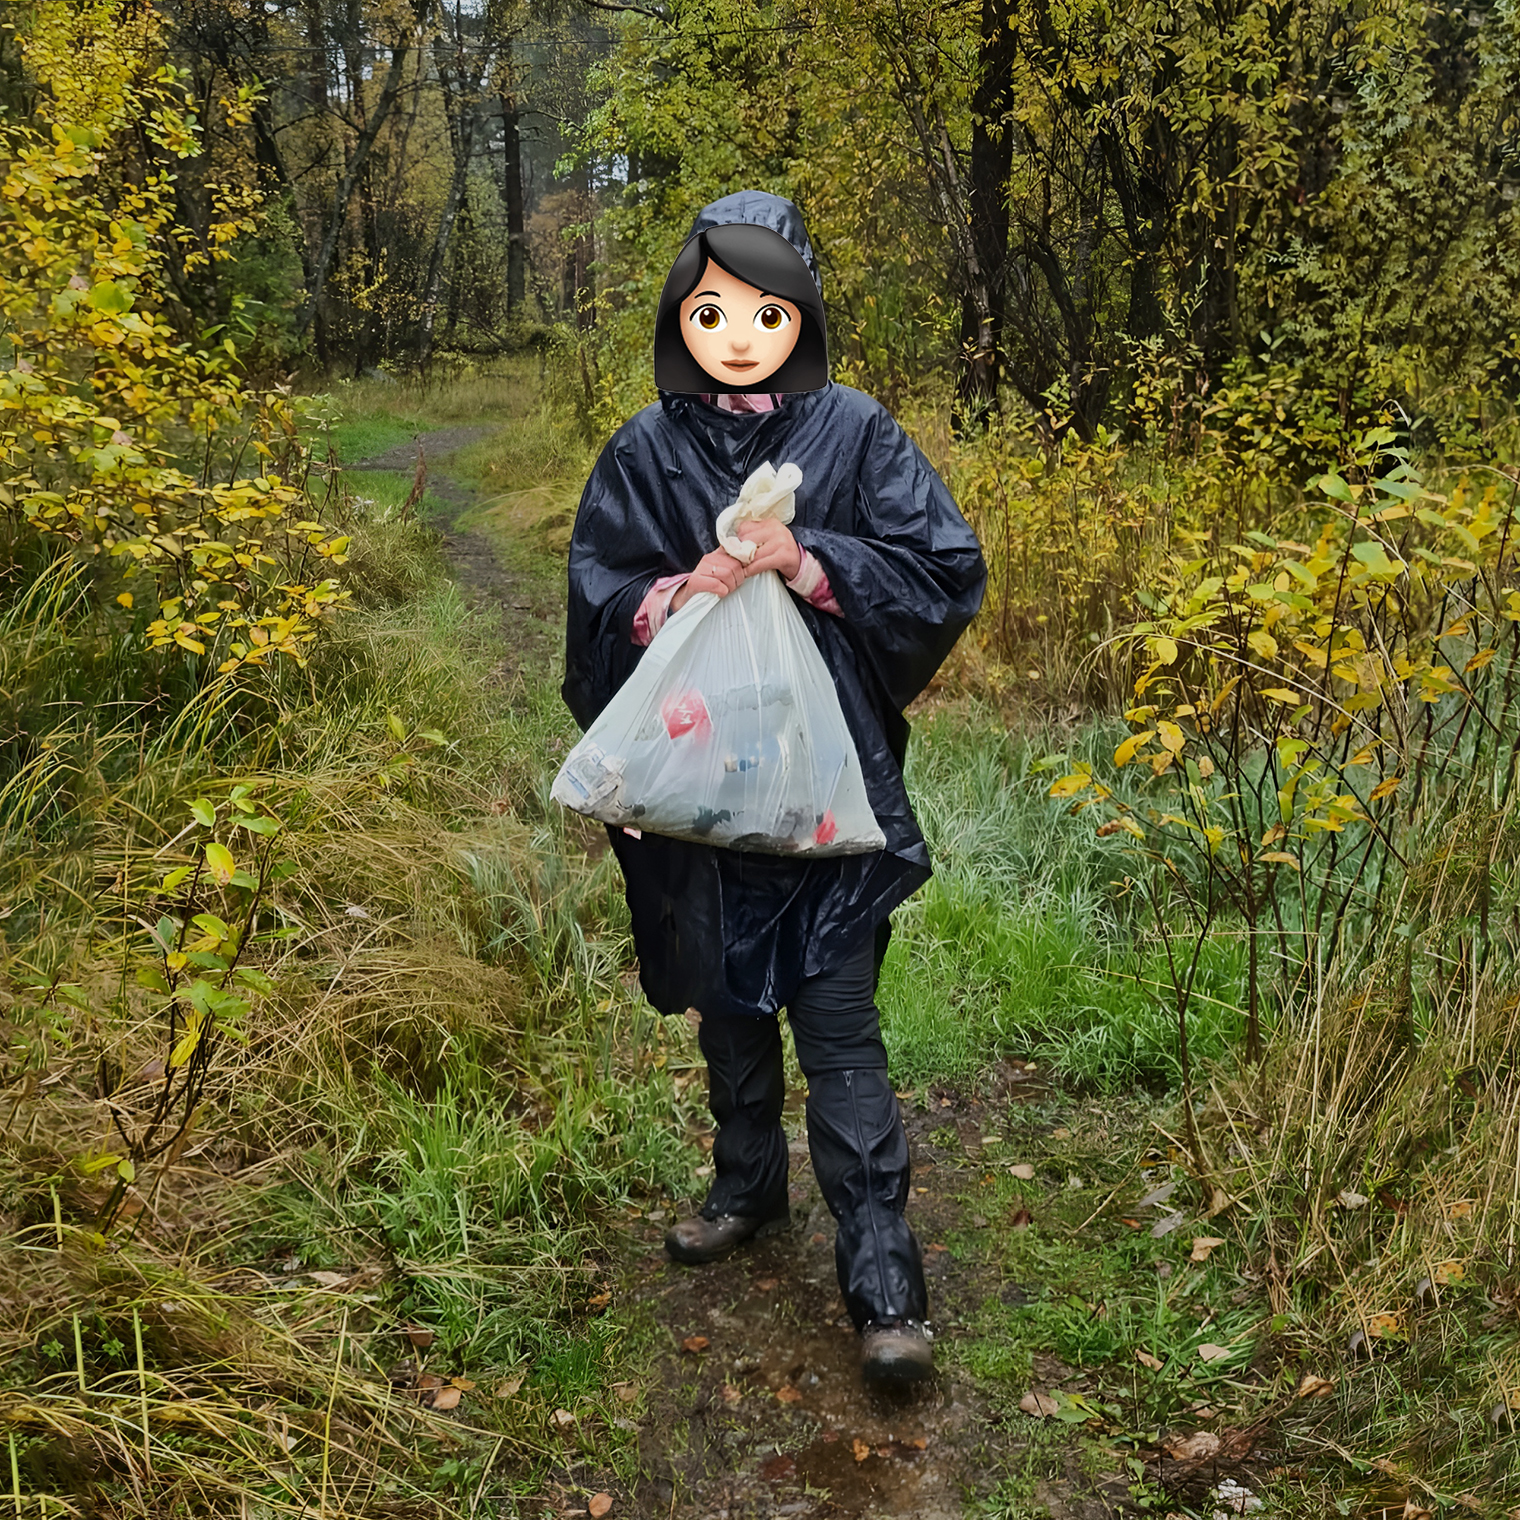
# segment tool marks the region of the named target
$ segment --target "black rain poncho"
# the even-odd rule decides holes
[[[802,979],[833,970],[931,875],[928,851],[909,804],[902,771],[909,729],[901,711],[924,689],[980,605],[987,575],[976,538],[928,461],[878,402],[832,382],[819,391],[787,396],[774,412],[730,414],[695,396],[669,394],[628,421],[606,445],[584,490],[570,547],[565,702],[584,729],[633,671],[643,651],[631,638],[635,614],[655,579],[688,571],[717,545],[714,522],[758,464],[793,462],[803,471],[793,535],[822,564],[842,617],[796,603],[834,678],[886,848],[878,853],[809,861],[732,851],[646,834],[640,839],[608,829],[625,878],[643,990],[658,1011],[771,1014],[787,1004]],[[701,227],[728,209],[780,232],[812,263],[805,232],[793,206],[774,197],[748,194],[709,207]]]

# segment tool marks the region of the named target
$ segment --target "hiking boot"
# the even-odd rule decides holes
[[[673,1260],[688,1265],[700,1265],[719,1259],[747,1241],[768,1236],[789,1228],[791,1215],[787,1214],[770,1220],[744,1215],[726,1214],[710,1219],[699,1216],[678,1222],[665,1234],[665,1249]]]
[[[933,1355],[930,1335],[924,1325],[912,1318],[867,1323],[863,1330],[862,1373],[865,1380],[874,1384],[899,1386],[919,1382],[933,1374]]]

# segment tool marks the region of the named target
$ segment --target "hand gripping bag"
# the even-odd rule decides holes
[[[886,844],[867,798],[859,761],[828,668],[778,572],[748,578],[726,598],[699,592],[665,622],[629,678],[567,757],[551,788],[555,801],[605,823],[738,850],[815,857],[871,852]],[[768,517],[791,522],[802,471],[791,463],[776,471],[767,461],[747,479],[738,498],[717,520],[718,541],[746,564],[756,547],[733,536],[737,522]]]

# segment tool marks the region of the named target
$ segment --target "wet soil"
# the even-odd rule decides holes
[[[1035,1290],[999,1277],[978,1255],[944,1244],[971,1231],[1016,1229],[1014,1220],[980,1214],[975,1202],[987,1176],[979,1154],[981,1134],[1000,1126],[1010,1106],[1047,1093],[1035,1075],[1010,1062],[1013,1091],[982,1100],[939,1090],[903,1104],[915,1170],[908,1216],[924,1249],[940,1363],[932,1382],[902,1395],[872,1391],[859,1376],[859,1340],[844,1310],[834,1271],[834,1227],[811,1173],[799,1101],[790,1105],[792,1228],[706,1268],[688,1269],[669,1262],[660,1245],[670,1220],[701,1202],[694,1198],[629,1221],[620,1292],[624,1316],[651,1329],[656,1352],[641,1370],[646,1402],[638,1433],[640,1479],[624,1513],[652,1519],[760,1520],[775,1516],[842,1517],[893,1516],[959,1520],[992,1491],[1028,1441],[1030,1421],[998,1407],[954,1360],[955,1337],[988,1298],[1021,1305]],[[1090,1520],[1126,1512],[1126,1484],[1089,1478],[1074,1469],[1046,1482],[1039,1511],[1057,1520]],[[1056,1381],[1068,1371],[1051,1365]]]

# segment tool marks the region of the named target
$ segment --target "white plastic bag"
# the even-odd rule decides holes
[[[555,779],[551,795],[561,804],[606,823],[738,850],[816,857],[870,852],[884,847],[885,839],[868,802],[858,757],[828,669],[778,572],[748,578],[726,598],[698,592],[662,626],[632,675],[570,753]],[[802,473],[792,464],[775,472],[767,462],[746,481],[739,499],[718,518],[719,539],[729,551],[748,563],[755,547],[732,536],[736,522],[770,516],[789,523]]]

